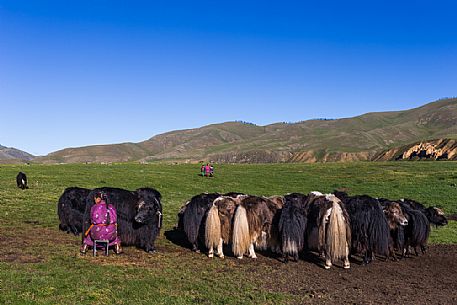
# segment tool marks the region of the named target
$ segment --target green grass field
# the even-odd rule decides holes
[[[205,255],[193,253],[174,244],[165,238],[164,232],[172,229],[176,222],[176,215],[181,205],[193,195],[203,192],[222,192],[235,191],[261,195],[285,194],[291,192],[306,193],[315,190],[330,192],[335,189],[343,189],[352,194],[367,194],[375,197],[398,198],[408,197],[430,205],[442,207],[447,214],[457,213],[457,162],[392,162],[384,163],[277,164],[257,165],[217,165],[215,178],[204,178],[199,176],[199,165],[131,164],[96,165],[34,165],[28,166],[0,165],[0,304],[180,304],[193,303],[216,304],[276,304],[300,301],[300,296],[288,295],[259,287],[249,271],[249,261],[245,260],[241,263],[232,257],[222,260],[209,260]],[[127,248],[125,255],[94,258],[90,256],[82,257],[78,255],[80,239],[58,231],[56,204],[65,187],[76,186],[91,188],[109,186],[133,189],[144,186],[157,188],[163,195],[164,225],[157,243],[159,252],[152,256],[134,248]],[[432,230],[431,243],[457,243],[457,225],[453,221],[446,227]],[[23,191],[15,186],[15,176],[20,169],[28,175],[30,189]]]

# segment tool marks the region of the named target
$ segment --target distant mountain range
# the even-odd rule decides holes
[[[0,145],[0,163],[18,163],[26,162],[30,161],[34,159],[34,156],[26,152],[13,148]]]
[[[200,128],[174,131],[158,135],[139,143],[127,143],[107,145],[99,145],[65,149],[51,153],[46,156],[35,158],[33,162],[56,163],[99,162],[154,161],[166,161],[189,162],[207,161],[231,163],[255,162],[316,162],[396,159],[401,147],[404,151],[423,141],[445,139],[457,139],[457,97],[429,103],[421,107],[403,111],[370,113],[351,118],[329,120],[321,119],[310,120],[294,123],[279,123],[263,126],[242,122],[229,122],[204,126]],[[396,155],[389,159],[385,153]]]

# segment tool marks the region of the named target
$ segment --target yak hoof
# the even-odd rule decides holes
[[[346,269],[350,269],[350,264],[348,263],[349,264],[344,264],[343,268]]]
[[[208,254],[209,259],[210,258],[213,258],[214,257],[213,253],[212,253]]]
[[[237,259],[242,259],[243,258],[242,254],[241,256],[237,256]]]
[[[326,265],[328,264],[324,265],[325,270],[326,269],[330,269],[331,267],[331,265]]]

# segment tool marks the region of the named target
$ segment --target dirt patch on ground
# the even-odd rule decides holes
[[[24,227],[16,227],[12,230],[3,230],[0,236],[0,262],[19,263],[38,263],[44,261],[49,253],[56,252],[63,245],[75,244],[74,237],[66,234],[60,234],[54,230],[33,226]]]
[[[378,260],[366,267],[354,261],[348,271],[336,266],[329,270],[324,270],[316,261],[309,263],[316,258],[306,258],[308,261],[291,262],[284,264],[273,261],[269,258],[261,257],[250,270],[252,277],[257,278],[263,287],[272,291],[280,291],[299,296],[301,303],[349,304],[457,304],[457,258],[457,245],[435,245],[430,247],[425,255],[403,259],[397,262]],[[268,274],[259,270],[265,263],[270,266]]]
[[[292,303],[305,304],[457,304],[457,245],[431,245],[425,254],[401,259],[396,262],[382,258],[377,259],[369,265],[365,265],[357,258],[351,258],[351,270],[343,269],[341,263],[334,266],[329,270],[324,270],[322,259],[312,253],[303,257],[297,262],[284,263],[277,257],[268,253],[258,255],[258,260],[246,258],[239,260],[232,257],[225,258],[226,262],[221,265],[219,272],[229,272],[234,269],[241,270],[251,283],[257,283],[260,288],[273,292],[282,292],[294,296]],[[192,253],[183,243],[177,248],[176,244],[166,248],[167,253],[180,252],[181,259],[187,260],[189,256],[194,256],[194,264],[198,265],[201,256],[206,258],[205,254]]]
[[[378,259],[368,266],[361,265],[357,259],[352,260],[351,269],[346,270],[337,265],[328,270],[323,269],[320,257],[310,254],[295,262],[284,263],[272,255],[259,253],[257,260],[246,258],[239,260],[231,256],[225,259],[213,258],[220,261],[220,264],[208,264],[209,258],[203,253],[195,253],[169,236],[161,235],[158,241],[157,252],[152,255],[133,247],[125,248],[125,254],[117,256],[112,254],[108,257],[92,257],[92,253],[79,257],[80,238],[56,230],[29,226],[28,230],[11,232],[0,235],[0,261],[10,263],[40,263],[52,255],[73,255],[94,263],[155,269],[158,273],[162,268],[175,269],[178,273],[183,266],[189,270],[195,270],[195,276],[199,276],[203,270],[233,279],[232,273],[242,274],[246,281],[262,290],[284,293],[290,295],[290,303],[305,304],[457,304],[457,245],[432,245],[423,256],[407,258],[395,262]]]

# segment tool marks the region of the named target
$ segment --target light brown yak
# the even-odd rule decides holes
[[[232,239],[232,234],[233,216],[234,216],[236,207],[240,204],[240,202],[246,195],[239,195],[234,198],[227,196],[222,196],[214,200],[212,206],[209,211],[208,214],[205,227],[205,244],[209,251],[207,256],[214,257],[214,247],[216,247],[217,251],[216,255],[224,259],[223,248],[223,244],[229,244]]]
[[[241,260],[244,254],[249,253],[249,257],[256,258],[254,247],[254,243],[257,249],[264,250],[275,245],[279,245],[277,238],[278,234],[272,233],[277,231],[277,227],[276,215],[280,209],[277,204],[268,198],[253,196],[247,196],[241,200],[241,204],[237,207],[234,218],[233,228],[232,249],[235,256]]]
[[[284,196],[280,196],[274,195],[275,196],[266,197],[269,199],[274,203],[277,209],[282,209],[283,205],[284,207],[285,200]]]
[[[312,192],[308,197],[308,202],[306,205],[308,222],[305,235],[306,235],[308,249],[316,251],[325,256],[325,269],[329,269],[335,261],[342,259],[344,268],[350,268],[349,257],[349,245],[351,245],[351,232],[349,218],[344,206],[340,200],[332,194],[328,194],[324,195],[317,192]]]

